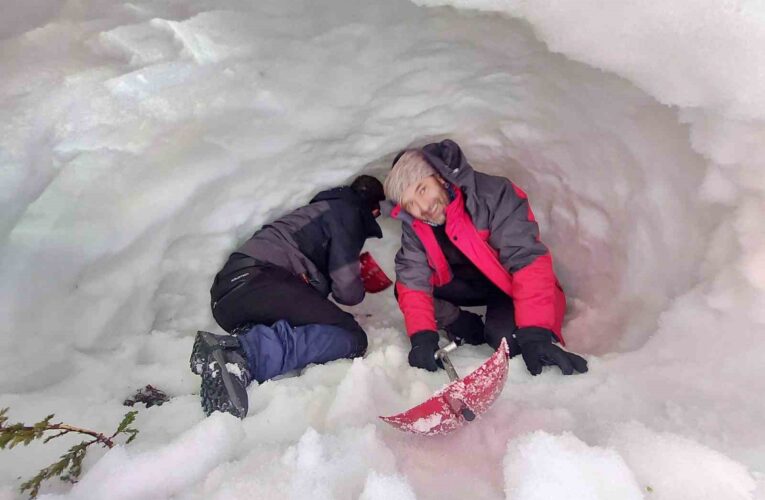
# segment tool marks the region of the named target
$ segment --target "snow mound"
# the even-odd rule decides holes
[[[581,500],[650,498],[660,500],[747,500],[752,499],[757,484],[743,465],[690,439],[668,432],[654,432],[638,422],[616,426],[605,446],[589,446],[570,432],[554,435],[541,431],[523,435],[508,442],[504,463],[505,492],[509,498],[521,500],[539,500],[553,498],[569,498]]]
[[[519,500],[546,500],[556,498],[568,498],[580,500],[604,500],[617,498],[621,500],[636,500],[644,498],[633,474],[621,456],[613,450],[589,446],[568,432],[556,437],[541,430],[519,438],[508,443],[508,451],[504,459],[505,492],[508,497]]]
[[[672,500],[680,498],[691,500],[741,500],[752,499],[756,485],[754,480],[743,465],[690,439],[671,433],[653,431],[638,423],[632,423],[618,427],[608,441],[608,445],[619,453],[630,468],[641,485],[652,490],[650,498],[658,500]]]

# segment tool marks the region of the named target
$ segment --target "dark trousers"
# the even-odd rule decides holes
[[[212,309],[215,320],[224,330],[231,332],[236,329],[248,359],[253,377],[260,382],[285,372],[306,366],[311,363],[322,363],[341,358],[349,358],[363,355],[367,347],[367,335],[350,313],[345,312],[298,277],[280,267],[259,265],[248,257],[235,254],[218,274],[211,290]]]
[[[484,332],[485,342],[495,349],[499,346],[501,340],[508,332],[513,333],[517,328],[514,315],[513,300],[487,279],[463,279],[456,277],[451,281],[442,287],[435,287],[433,292],[436,317],[439,328],[443,328],[456,319],[459,312],[459,307],[486,306],[486,311],[484,319]]]

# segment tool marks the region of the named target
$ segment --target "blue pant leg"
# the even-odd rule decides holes
[[[321,324],[313,324],[294,327],[284,320],[279,320],[271,326],[257,324],[244,334],[239,336],[243,349],[247,356],[250,371],[254,379],[261,382],[286,372],[301,368],[312,363],[325,363],[333,360],[361,355],[366,346],[361,346],[358,335],[336,326]]]

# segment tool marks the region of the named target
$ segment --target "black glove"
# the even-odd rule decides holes
[[[588,372],[587,361],[583,358],[573,353],[568,352],[553,343],[554,335],[550,330],[538,327],[526,327],[516,330],[515,335],[524,361],[529,372],[534,375],[541,373],[543,366],[558,366],[564,375],[572,375],[575,370],[580,373]]]
[[[486,342],[484,334],[484,324],[480,315],[467,311],[461,310],[456,320],[444,328],[450,338],[459,344],[463,341],[472,345],[479,345]]]
[[[412,347],[408,357],[409,364],[413,367],[425,369],[429,371],[437,371],[440,364],[435,358],[435,353],[439,348],[438,342],[440,337],[437,332],[429,330],[423,330],[412,335],[410,339]]]

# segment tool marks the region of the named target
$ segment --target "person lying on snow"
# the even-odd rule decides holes
[[[201,392],[202,406],[208,415],[217,409],[244,419],[248,410],[247,386],[252,379],[261,383],[276,376],[312,363],[325,363],[333,360],[363,356],[367,347],[366,333],[352,316],[327,298],[330,293],[337,303],[352,306],[364,300],[365,290],[360,274],[359,255],[367,237],[382,238],[382,231],[375,219],[380,213],[380,203],[384,198],[382,183],[374,177],[363,175],[356,178],[350,187],[340,187],[320,192],[308,204],[264,226],[232,254],[215,278],[210,292],[213,316],[218,324],[231,335],[216,335],[206,332],[197,332],[190,361],[191,369],[202,377]]]
[[[396,295],[411,343],[410,366],[436,371],[438,366],[433,354],[439,349],[437,329],[442,328],[452,340],[476,345],[486,342],[496,350],[503,338],[507,339],[511,356],[521,354],[530,373],[537,376],[545,365],[557,365],[565,375],[587,371],[587,360],[560,347],[555,343],[564,344],[561,329],[566,304],[564,294],[554,273],[551,254],[539,238],[539,230],[525,193],[506,178],[479,173],[472,168],[455,142],[446,140],[420,148],[402,151],[396,158],[384,184],[386,197],[396,205],[390,215],[402,221],[401,247],[396,256]],[[480,306],[486,306],[485,322],[477,314],[463,310],[458,306]]]

